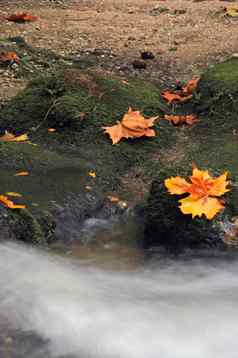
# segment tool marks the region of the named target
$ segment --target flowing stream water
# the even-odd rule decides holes
[[[0,337],[1,343],[0,358],[78,357],[83,358],[220,358],[237,358],[238,342],[238,262],[234,260],[190,260],[182,262],[169,261],[162,264],[140,266],[129,271],[116,271],[93,267],[80,260],[62,257],[14,243],[0,243]]]

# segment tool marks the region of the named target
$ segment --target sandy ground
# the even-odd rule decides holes
[[[226,17],[223,10],[224,6],[232,6],[232,2],[213,0],[162,0],[53,0],[0,0],[0,16],[26,11],[40,17],[37,22],[20,25],[2,20],[0,24],[0,33],[1,38],[16,36],[23,36],[28,43],[36,47],[49,48],[60,54],[67,54],[77,50],[97,48],[102,49],[110,49],[115,55],[128,62],[140,57],[140,52],[144,50],[152,51],[155,56],[154,61],[148,61],[147,70],[151,78],[162,77],[165,72],[173,77],[185,79],[193,74],[198,74],[210,64],[226,59],[238,52],[237,30],[238,20]]]

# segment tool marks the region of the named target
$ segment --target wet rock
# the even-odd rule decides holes
[[[195,250],[207,249],[209,248],[218,249],[216,248],[224,249],[225,245],[220,236],[219,226],[216,227],[214,223],[203,218],[201,219],[192,219],[191,216],[182,214],[178,207],[178,197],[170,196],[164,186],[162,178],[161,178],[153,182],[146,208],[145,217],[146,222],[145,231],[144,247],[147,249],[153,247],[163,247],[167,252],[179,254],[188,249]]]
[[[109,200],[105,199],[103,195],[98,193],[96,194],[89,193],[85,194],[79,194],[76,196],[68,197],[63,205],[55,204],[52,205],[51,213],[53,216],[56,224],[56,228],[54,234],[56,239],[66,244],[77,240],[81,241],[90,240],[89,238],[95,236],[95,232],[99,230],[109,231],[110,227],[110,221],[120,217],[125,213],[126,209],[116,204],[111,203]],[[91,228],[91,234],[89,234]]]

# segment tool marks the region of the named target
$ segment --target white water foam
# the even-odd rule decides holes
[[[98,269],[91,269],[68,260],[51,256],[38,250],[15,244],[0,244],[0,317],[13,327],[23,330],[32,330],[43,337],[50,340],[51,355],[73,354],[77,357],[106,358],[237,358],[238,344],[238,263],[211,265],[200,262],[171,264],[166,267],[154,269],[146,269],[125,273],[106,272]]]

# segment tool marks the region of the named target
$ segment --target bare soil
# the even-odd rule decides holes
[[[136,75],[148,77],[155,80],[167,82],[171,78],[186,79],[194,74],[198,74],[209,65],[223,60],[238,52],[237,32],[238,20],[226,17],[223,10],[225,6],[234,4],[229,1],[206,0],[87,0],[0,0],[0,16],[4,16],[25,11],[38,16],[39,20],[33,23],[19,24],[1,20],[0,27],[1,40],[9,37],[22,36],[28,44],[40,48],[49,48],[58,54],[65,55],[79,51],[90,51],[96,49],[110,50],[111,55],[104,60],[111,63],[111,70],[130,71],[130,65],[133,60],[140,58],[140,53],[145,50],[153,52],[155,59],[146,61],[147,66],[146,70],[136,70]],[[0,71],[1,96],[12,96],[23,86],[23,82],[15,79],[5,71]],[[105,57],[103,51],[101,57]]]

